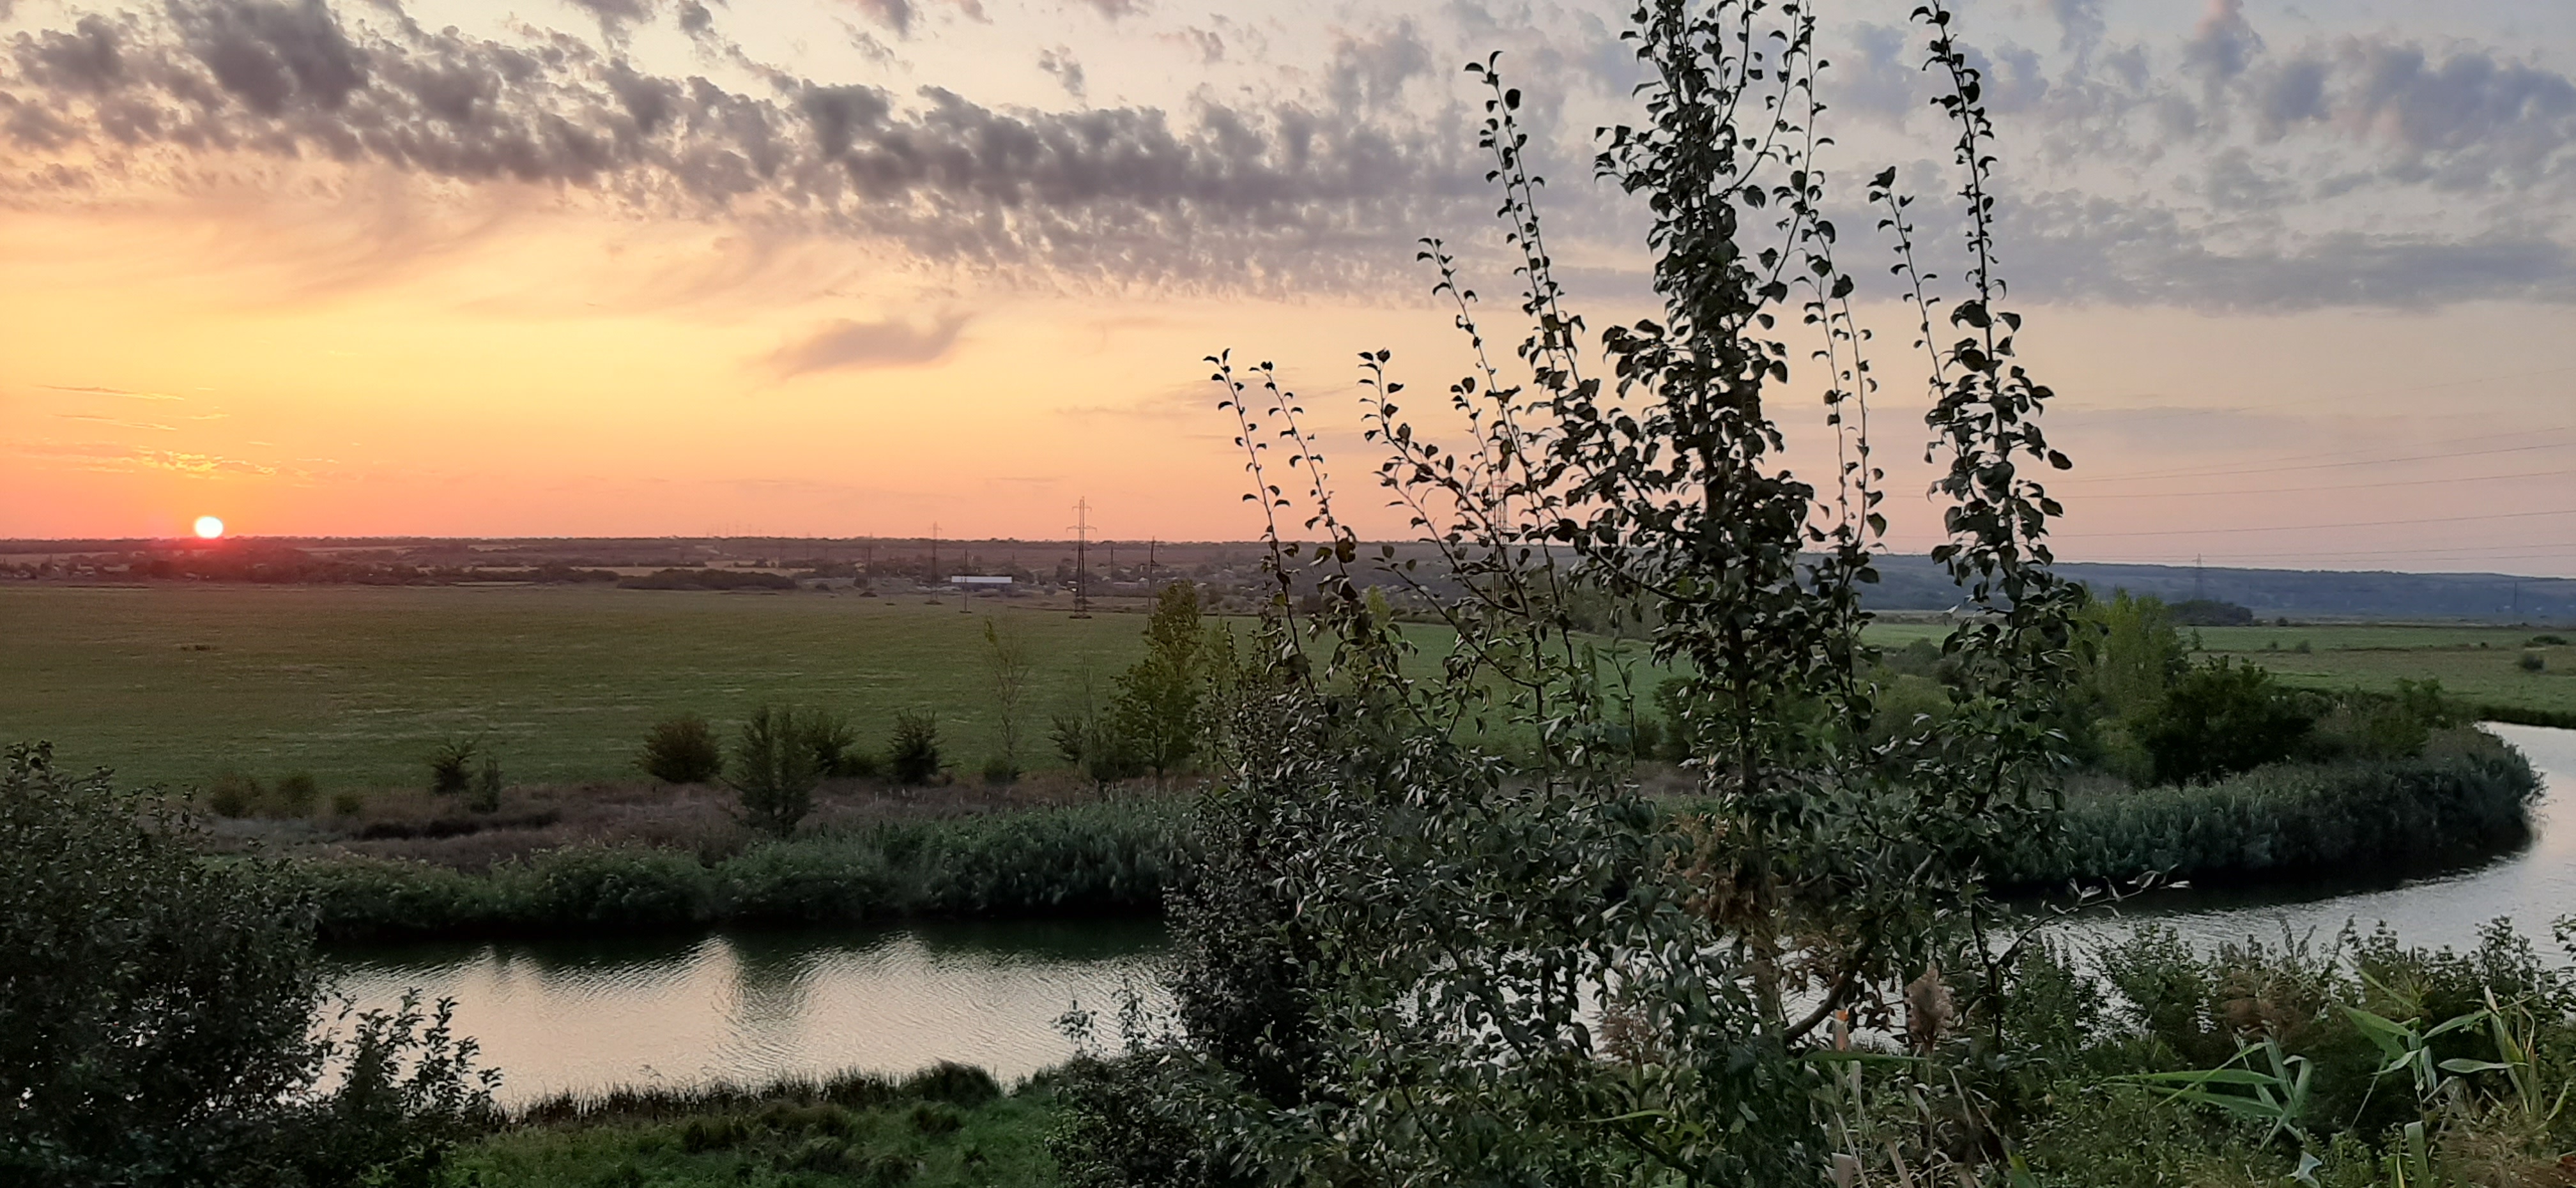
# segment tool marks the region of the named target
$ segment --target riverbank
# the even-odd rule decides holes
[[[732,926],[874,923],[908,919],[1012,919],[1159,915],[1164,884],[1177,865],[1186,801],[1168,797],[1016,809],[966,817],[893,820],[785,841],[764,841],[712,858],[683,848],[632,843],[575,845],[509,858],[478,872],[411,860],[337,854],[293,858],[287,868],[314,896],[323,939],[334,941],[636,933]],[[2124,880],[2149,871],[2213,884],[2283,883],[2366,868],[2393,877],[2471,864],[2527,841],[2540,779],[2517,751],[2481,730],[2444,730],[2419,759],[2269,767],[2205,786],[2144,789],[2093,787],[2070,796],[2058,844],[2023,857],[2004,877],[2009,884],[2040,891],[2074,880]]]

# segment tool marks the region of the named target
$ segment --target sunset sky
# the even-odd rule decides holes
[[[1594,327],[1648,313],[1641,211],[1589,176],[1593,128],[1633,116],[1620,6],[1512,2],[1216,4],[1163,0],[383,0],[0,5],[0,537],[179,535],[202,513],[258,535],[917,535],[1063,537],[1080,496],[1108,535],[1240,539],[1254,528],[1203,355],[1277,360],[1324,423],[1351,496],[1367,494],[1352,357],[1385,346],[1402,378],[1437,393],[1463,360],[1411,245],[1435,233],[1463,246],[1498,327],[1514,316],[1462,62],[1496,51],[1531,107],[1555,253]],[[2063,395],[2051,418],[2073,472],[2063,557],[2576,575],[2576,4],[1975,1],[1961,6],[2004,133],[2002,237],[2032,368]],[[1824,9],[1844,201],[1883,164],[1937,197],[1948,156],[1904,0]],[[1890,470],[1896,547],[1930,544],[1918,391],[1892,383],[1872,425]],[[1904,324],[1866,215],[1850,212],[1848,245],[1888,374],[1903,373]],[[1809,443],[1820,413],[1795,385],[1777,407]]]

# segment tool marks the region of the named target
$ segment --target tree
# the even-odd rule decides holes
[[[1005,631],[996,619],[988,617],[983,628],[986,668],[991,684],[998,724],[999,760],[1015,775],[1019,770],[1021,725],[1026,708],[1026,698],[1034,678],[1035,667],[1027,637],[1016,625]]]
[[[1396,1183],[1823,1183],[1828,1139],[1811,1104],[1832,1090],[1819,1032],[1843,1009],[1872,1018],[1957,991],[1960,1018],[1990,1023],[2007,985],[1982,874],[2000,854],[2047,838],[2080,590],[2056,577],[2046,537],[2059,508],[2038,480],[2069,465],[2037,425],[2051,394],[2016,361],[2017,315],[1993,266],[1992,138],[1977,73],[1938,0],[1917,12],[1951,126],[1968,266],[1961,293],[1936,296],[1915,260],[1913,200],[1887,168],[1863,187],[1897,248],[1896,275],[1919,329],[1946,538],[1935,550],[1966,610],[1943,642],[1949,706],[1875,742],[1858,589],[1871,581],[1885,523],[1862,416],[1877,381],[1852,312],[1855,277],[1834,260],[1811,8],[1746,0],[1646,0],[1632,18],[1647,120],[1607,131],[1595,170],[1644,200],[1660,315],[1589,334],[1554,278],[1517,115],[1523,99],[1486,61],[1469,67],[1489,94],[1482,134],[1530,329],[1511,352],[1492,350],[1454,256],[1437,240],[1424,248],[1474,362],[1436,404],[1460,415],[1470,439],[1452,443],[1414,420],[1385,350],[1360,355],[1367,438],[1385,451],[1375,475],[1417,528],[1428,559],[1363,545],[1342,515],[1317,437],[1274,368],[1210,356],[1266,526],[1272,594],[1257,633],[1264,667],[1227,707],[1225,778],[1206,801],[1172,907],[1177,953],[1169,978],[1183,1043],[1128,1058],[1195,1118],[1214,1167],[1261,1168],[1281,1181]],[[1683,817],[1637,788],[1604,730],[1622,704],[1586,651],[1575,607],[1645,629],[1656,660],[1681,676],[1673,701],[1700,808]],[[1786,470],[1774,408],[1793,359],[1815,359],[1839,467],[1821,489]],[[1357,570],[1370,567],[1442,618],[1456,639],[1434,665],[1410,663],[1413,642],[1372,613]]]
[[[1194,757],[1207,731],[1204,717],[1205,679],[1200,659],[1205,644],[1199,595],[1194,583],[1181,581],[1163,587],[1144,634],[1148,654],[1118,678],[1118,691],[1111,710],[1112,726],[1140,764],[1152,771],[1158,781]]]
[[[754,827],[778,837],[788,837],[812,808],[812,794],[820,779],[813,738],[800,714],[788,707],[763,704],[745,722],[737,738],[729,783],[737,793],[744,819]]]
[[[2133,720],[2143,719],[2161,706],[2170,687],[2189,670],[2189,651],[2176,628],[2172,610],[2154,596],[2135,596],[2122,589],[2110,601],[2095,604],[2088,616],[2101,634],[2092,669],[2094,689],[2114,715]]]
[[[44,1185],[336,1185],[368,1178],[404,1183],[435,1171],[452,1139],[489,1118],[491,1077],[472,1071],[473,1046],[445,1034],[446,1003],[431,1021],[416,1010],[358,1018],[353,1034],[336,1041],[313,1036],[324,976],[312,943],[313,912],[271,866],[199,859],[193,822],[133,792],[117,790],[104,772],[78,778],[54,770],[48,746],[10,746],[0,778],[0,952],[0,1097],[0,1181]]]
[[[2224,658],[2189,670],[2167,695],[2161,707],[2143,724],[2140,740],[2152,760],[2152,778],[2156,783],[2179,784],[2210,779],[2289,758],[2313,728],[2314,718],[2277,687],[2265,669]]]
[[[939,774],[944,765],[936,719],[925,713],[906,711],[897,715],[888,745],[887,762],[889,773],[897,784],[904,786],[926,785]]]

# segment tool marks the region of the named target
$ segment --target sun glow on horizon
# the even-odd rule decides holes
[[[197,518],[193,526],[195,535],[202,540],[219,540],[225,533],[225,523],[217,516],[205,515]]]

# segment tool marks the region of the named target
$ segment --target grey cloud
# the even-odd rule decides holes
[[[2243,0],[2209,0],[2208,9],[2185,47],[2185,61],[2219,81],[2231,79],[2243,73],[2264,43],[2243,15]]]
[[[1060,46],[1041,52],[1038,63],[1041,70],[1057,79],[1071,97],[1078,101],[1085,99],[1086,86],[1083,68],[1066,47]]]
[[[1432,56],[1413,21],[1405,19],[1370,41],[1344,34],[1337,37],[1333,56],[1326,70],[1329,93],[1343,106],[1354,109],[1395,103],[1406,81],[1432,72]]]
[[[849,0],[853,5],[877,23],[892,30],[899,36],[908,36],[915,16],[915,11],[909,0]]]
[[[1123,17],[1142,15],[1146,10],[1146,4],[1141,0],[1080,0],[1084,5],[1092,9],[1105,19],[1115,21]]]
[[[2101,0],[2048,0],[2047,9],[2060,26],[2062,47],[2082,58],[2089,55],[2102,40],[2107,27],[2100,11]]]
[[[1444,121],[1394,117],[1350,104],[1249,106],[1207,102],[1181,114],[1146,108],[1057,112],[994,109],[934,87],[906,97],[868,86],[827,86],[769,71],[765,93],[739,93],[705,78],[652,75],[576,36],[534,33],[506,40],[339,21],[318,3],[173,0],[100,28],[17,35],[0,61],[0,128],[20,158],[0,174],[0,197],[141,181],[184,186],[218,168],[255,168],[262,159],[365,163],[458,182],[502,180],[583,190],[650,213],[733,218],[891,242],[926,258],[973,267],[1038,268],[1068,283],[1159,283],[1284,289],[1329,287],[1405,273],[1412,235],[1477,219],[1484,198],[1472,144]],[[1399,84],[1426,50],[1404,29],[1349,59],[1359,102]]]
[[[941,316],[924,328],[898,319],[870,322],[835,320],[801,341],[781,348],[768,359],[769,367],[782,378],[823,371],[915,365],[937,361],[949,354],[969,316],[952,312]]]

